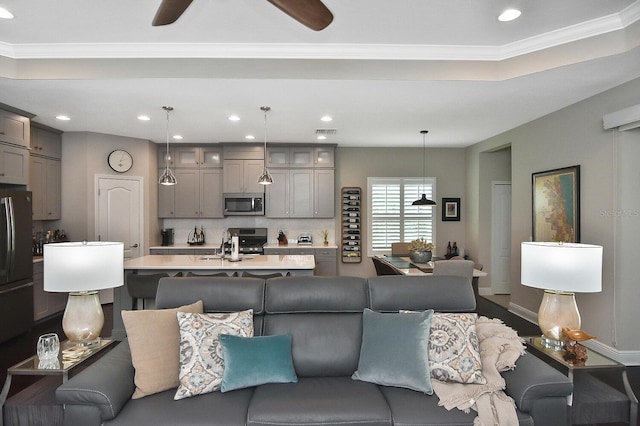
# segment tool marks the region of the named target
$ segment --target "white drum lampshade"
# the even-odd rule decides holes
[[[44,290],[50,292],[68,292],[69,296],[63,318],[63,330],[69,340],[83,346],[89,346],[99,342],[99,338],[104,322],[104,316],[97,291],[124,285],[124,245],[120,242],[98,242],[77,242],[48,244],[44,246]]]
[[[543,344],[549,348],[561,349],[568,337],[563,334],[562,329],[578,330],[581,326],[581,319],[575,299],[575,292],[600,292],[602,288],[602,266],[603,246],[575,243],[533,242],[522,242],[521,247],[521,283],[526,286],[543,289],[545,290],[538,314],[538,323],[543,334],[542,338]]]

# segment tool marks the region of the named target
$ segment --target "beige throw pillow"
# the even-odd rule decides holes
[[[170,389],[175,388],[179,385],[179,349],[180,337],[176,312],[203,313],[203,302],[199,301],[192,304],[172,309],[128,311],[122,311],[122,317],[127,334],[135,373],[134,381],[136,386],[132,399],[136,399]]]

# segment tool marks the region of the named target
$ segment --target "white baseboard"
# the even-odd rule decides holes
[[[640,351],[622,351],[607,345],[595,339],[583,342],[582,343],[583,345],[607,357],[627,366],[636,365],[640,365]],[[529,310],[519,305],[510,302],[508,311],[534,324],[537,324],[537,313]]]

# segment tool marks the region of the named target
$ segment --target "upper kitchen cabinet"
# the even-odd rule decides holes
[[[320,146],[314,148],[314,167],[327,168],[334,168],[335,161],[334,160],[335,146]]]
[[[176,146],[174,149],[174,160],[173,165],[177,168],[218,168],[222,167],[222,161],[221,148],[218,146]]]
[[[12,145],[0,144],[0,183],[20,185],[28,185],[29,181],[29,151],[28,149]]]
[[[275,169],[270,171],[274,182],[267,186],[266,209],[265,213],[268,218],[334,218],[334,169]]]
[[[223,193],[264,193],[264,186],[256,183],[264,168],[264,151],[263,146],[238,144],[239,145],[228,145],[223,147]]]
[[[30,146],[30,119],[26,117],[4,110],[0,110],[0,142],[18,145],[27,148]]]
[[[266,160],[268,168],[295,168],[314,167],[314,149],[311,147],[305,147],[269,146],[267,150]]]
[[[29,189],[32,193],[33,220],[56,220],[61,218],[61,136],[62,132],[33,123],[31,127],[31,143],[32,149],[29,161]]]
[[[174,170],[178,184],[171,186],[159,185],[158,200],[158,216],[162,218],[223,218],[222,199],[222,171],[218,168],[199,170],[177,168]],[[165,169],[160,169],[160,174]]]
[[[48,158],[61,159],[61,146],[62,132],[54,129],[46,128],[36,123],[32,123],[31,128],[31,154]]]
[[[61,161],[48,159],[32,155],[30,159],[30,164],[29,171],[30,175],[29,182],[29,189],[32,193],[32,198],[33,220],[56,220],[61,218]]]

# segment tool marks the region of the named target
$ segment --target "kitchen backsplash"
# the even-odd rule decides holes
[[[335,231],[335,219],[275,219],[255,216],[247,217],[234,216],[223,219],[163,219],[162,228],[174,228],[174,244],[186,244],[190,231],[203,227],[206,244],[216,244],[220,242],[223,231],[233,227],[260,228],[268,228],[267,243],[277,243],[278,231],[283,230],[287,237],[289,242],[295,243],[299,234],[308,232],[312,235],[314,243],[323,241],[321,230],[325,229],[329,231],[328,241],[333,244],[336,240]],[[156,238],[160,246],[160,234]]]

